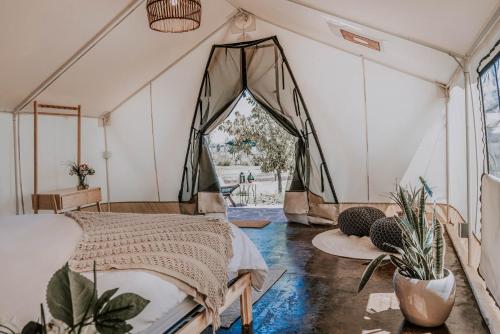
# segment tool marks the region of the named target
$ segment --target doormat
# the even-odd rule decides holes
[[[230,222],[240,228],[262,228],[268,225],[271,222],[268,220],[234,220]]]

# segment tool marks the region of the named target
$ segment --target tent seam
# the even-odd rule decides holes
[[[160,201],[160,190],[159,186],[158,169],[157,162],[155,138],[154,126],[153,109],[152,88],[152,84],[150,81],[149,88],[150,110],[151,129],[152,141],[153,155],[155,174],[158,201]]]
[[[370,202],[370,180],[369,157],[369,141],[368,134],[369,136],[368,117],[368,111],[367,96],[366,77],[365,58],[361,55],[362,64],[363,86],[364,111],[365,123],[365,135],[366,157],[366,162],[365,166],[366,170],[367,194],[367,201]]]

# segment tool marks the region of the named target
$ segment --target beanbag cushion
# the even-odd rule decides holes
[[[401,230],[396,221],[396,217],[387,217],[376,220],[371,227],[370,232],[370,237],[374,245],[380,249],[387,252],[395,252],[397,251],[393,248],[388,245],[392,245],[401,248],[402,246],[402,234]]]
[[[339,227],[342,232],[348,235],[365,236],[369,236],[371,226],[377,219],[385,217],[385,215],[381,210],[371,207],[355,207],[344,210],[339,216],[338,221]]]

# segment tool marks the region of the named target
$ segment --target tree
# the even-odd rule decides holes
[[[295,164],[294,154],[295,138],[290,134],[269,115],[251,96],[247,96],[247,102],[254,107],[248,117],[236,111],[233,120],[228,119],[220,125],[220,130],[225,132],[233,137],[232,149],[235,154],[246,154],[251,157],[254,163],[260,165],[263,172],[275,172],[278,180],[278,193],[282,194],[282,172],[292,172]],[[256,153],[251,149],[256,146]]]

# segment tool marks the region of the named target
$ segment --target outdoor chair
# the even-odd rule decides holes
[[[221,186],[221,192],[224,198],[225,199],[229,199],[230,202],[233,207],[236,207],[236,203],[234,201],[231,196],[234,191],[241,185],[238,184],[233,184],[235,185]]]

